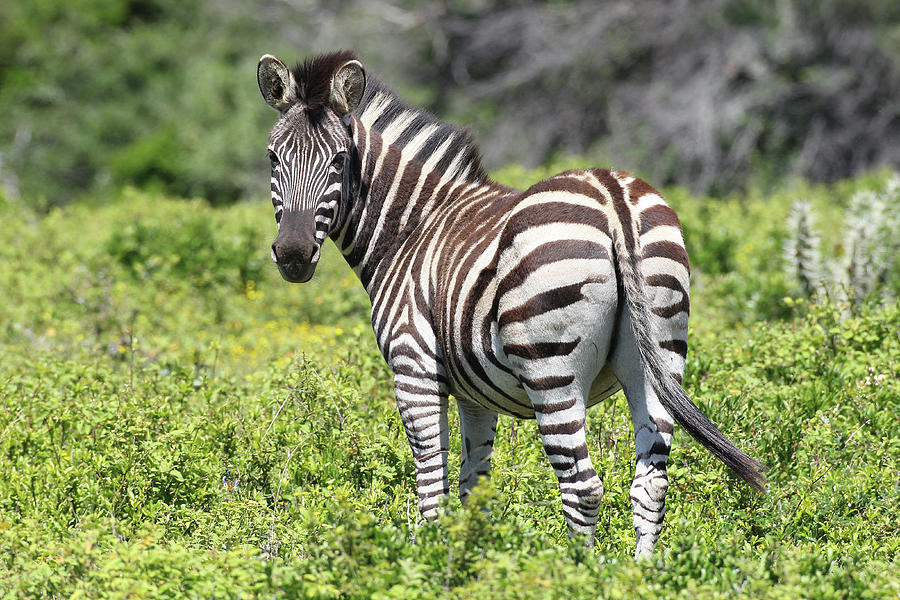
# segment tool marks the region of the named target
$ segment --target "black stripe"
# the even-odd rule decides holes
[[[640,500],[635,497],[634,495],[630,495],[630,500],[644,510],[653,513],[658,513],[664,510],[664,500],[657,502],[660,504],[660,508],[656,509],[649,507]]]
[[[552,357],[561,356],[565,356],[571,353],[580,342],[580,337],[575,340],[570,342],[539,342],[528,344],[507,344],[503,346],[503,352],[509,356],[515,356],[531,360],[537,360]]]
[[[505,227],[510,231],[516,233],[525,231],[533,227],[549,224],[570,223],[581,225],[590,225],[608,235],[609,231],[606,215],[598,208],[562,201],[550,201],[527,205],[510,217]]]
[[[524,196],[532,195],[545,192],[566,192],[580,195],[592,198],[601,204],[606,204],[606,198],[593,186],[582,178],[574,176],[575,171],[569,171],[534,184],[526,191]]]
[[[672,434],[674,430],[674,424],[667,420],[659,418],[651,418],[652,421],[656,427],[658,432],[664,434]]]
[[[545,444],[544,447],[545,452],[548,456],[555,455],[572,458],[576,461],[583,460],[588,458],[588,451],[585,445],[583,443],[573,446],[561,446],[553,444]]]
[[[416,470],[417,476],[427,474],[435,471],[444,469],[446,465],[439,463],[428,467],[423,467]]]
[[[660,226],[671,226],[680,228],[680,223],[674,210],[664,204],[660,204],[649,207],[640,213],[640,228],[639,235],[642,236],[653,229]]]
[[[662,240],[648,244],[642,248],[642,256],[644,259],[652,257],[663,257],[682,264],[689,273],[690,271],[690,265],[686,250],[679,244],[675,242],[667,240]]]
[[[439,499],[432,505],[437,506],[440,497],[449,494],[449,487],[445,487],[437,491],[426,493],[421,492],[417,493],[421,508],[427,508],[431,507],[432,503],[425,504],[424,500],[435,499]]]
[[[573,475],[567,476],[562,476],[558,478],[560,485],[585,482],[593,478],[597,477],[596,472],[592,470],[585,471],[581,471]]]
[[[595,521],[589,522],[581,518],[581,513],[579,509],[578,516],[569,513],[565,511],[566,506],[564,504],[564,514],[566,519],[577,525],[588,528],[593,527],[596,523]]]
[[[578,421],[571,421],[571,422],[552,424],[545,424],[540,427],[540,431],[541,435],[571,435],[576,433],[582,429],[582,423]]]
[[[535,411],[539,412],[542,414],[547,415],[563,411],[568,410],[574,407],[577,401],[576,397],[572,397],[571,399],[555,403],[545,404],[539,407],[535,406]]]
[[[412,394],[418,396],[437,396],[440,392],[437,390],[421,387],[400,381],[400,382],[394,381],[394,390],[399,390],[408,394]]]
[[[417,487],[426,487],[442,481],[444,478],[443,474],[437,477],[427,478],[420,478],[418,475],[422,471],[417,471]]]
[[[670,452],[670,447],[661,441],[655,441],[651,447],[647,451],[643,452],[637,454],[637,459],[644,459],[649,457],[653,455],[659,455],[668,456]]]
[[[501,296],[510,290],[519,286],[534,272],[542,266],[561,260],[572,259],[586,259],[609,260],[609,255],[604,245],[593,241],[564,239],[546,242],[536,247],[523,257],[517,261],[516,266],[499,281],[497,288],[497,295]],[[546,216],[542,216],[546,223]]]
[[[574,375],[568,375],[564,376],[548,376],[535,379],[529,379],[522,377],[520,379],[523,384],[533,390],[538,391],[545,391],[563,387],[570,385],[574,380]]]
[[[683,340],[672,339],[672,340],[659,341],[659,346],[664,349],[678,354],[684,358],[686,358],[687,352],[687,343]]]
[[[681,294],[681,300],[668,306],[662,307],[656,306],[652,307],[652,312],[658,316],[665,318],[669,318],[682,312],[689,313],[690,309],[689,297],[683,286],[678,278],[670,274],[655,274],[646,278],[646,281],[649,286],[668,288]]]
[[[524,321],[551,311],[567,307],[584,299],[581,289],[584,283],[574,283],[534,295],[524,304],[506,311],[499,316],[498,325],[502,328],[512,323]]]

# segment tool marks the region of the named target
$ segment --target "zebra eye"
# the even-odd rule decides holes
[[[331,163],[331,167],[335,169],[339,173],[342,171],[345,163],[346,154],[342,152],[336,155],[333,159]]]
[[[272,150],[268,150],[266,154],[266,158],[270,160],[273,171],[279,164],[279,161],[277,156]]]

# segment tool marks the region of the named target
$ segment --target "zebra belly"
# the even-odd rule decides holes
[[[486,392],[478,389],[474,394],[470,391],[463,391],[451,385],[452,392],[455,397],[463,397],[472,400],[485,407],[506,415],[518,418],[532,419],[536,416],[524,389],[520,383],[504,389],[502,394]],[[594,380],[591,386],[587,404],[589,407],[597,404],[621,390],[621,384],[612,372],[611,366],[607,363]],[[515,401],[510,403],[510,397]]]
[[[523,387],[519,384],[514,386],[499,388],[470,388],[457,385],[451,385],[451,394],[455,397],[462,397],[473,401],[487,408],[503,414],[518,418],[533,419],[535,415],[532,407]]]
[[[613,373],[611,364],[607,363],[595,378],[591,386],[588,399],[588,406],[592,406],[609,397],[621,389],[622,386]]]

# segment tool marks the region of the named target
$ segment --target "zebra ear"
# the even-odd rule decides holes
[[[267,54],[262,56],[258,64],[257,75],[260,92],[268,105],[282,113],[286,111],[297,102],[296,88],[292,74],[286,65],[276,57]]]
[[[331,79],[330,104],[339,117],[343,117],[353,111],[359,104],[362,98],[366,83],[365,72],[360,62],[356,60],[350,60],[339,67]]]

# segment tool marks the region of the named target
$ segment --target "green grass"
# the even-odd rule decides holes
[[[824,207],[860,185],[878,185],[878,179],[709,203],[675,190],[668,193],[686,226],[694,267],[692,330],[686,389],[730,437],[769,467],[770,491],[757,496],[682,432],[677,430],[671,464],[667,521],[655,556],[635,563],[628,490],[633,462],[630,419],[621,394],[591,411],[589,421],[590,451],[605,486],[596,549],[587,551],[567,540],[555,482],[532,423],[500,417],[492,479],[464,510],[453,497],[439,523],[418,524],[412,458],[393,402],[389,376],[368,327],[368,299],[330,244],[314,281],[299,287],[284,283],[266,257],[274,226],[268,201],[214,209],[201,201],[184,202],[132,190],[103,207],[72,207],[40,217],[23,206],[0,203],[0,285],[6,300],[0,307],[0,597],[569,598],[897,598],[900,594],[900,525],[895,512],[900,500],[900,304],[876,302],[852,309],[789,300],[793,288],[778,265],[778,246],[791,196],[804,192]],[[459,439],[453,423],[451,473],[458,469]],[[534,175],[505,172],[517,181]]]

